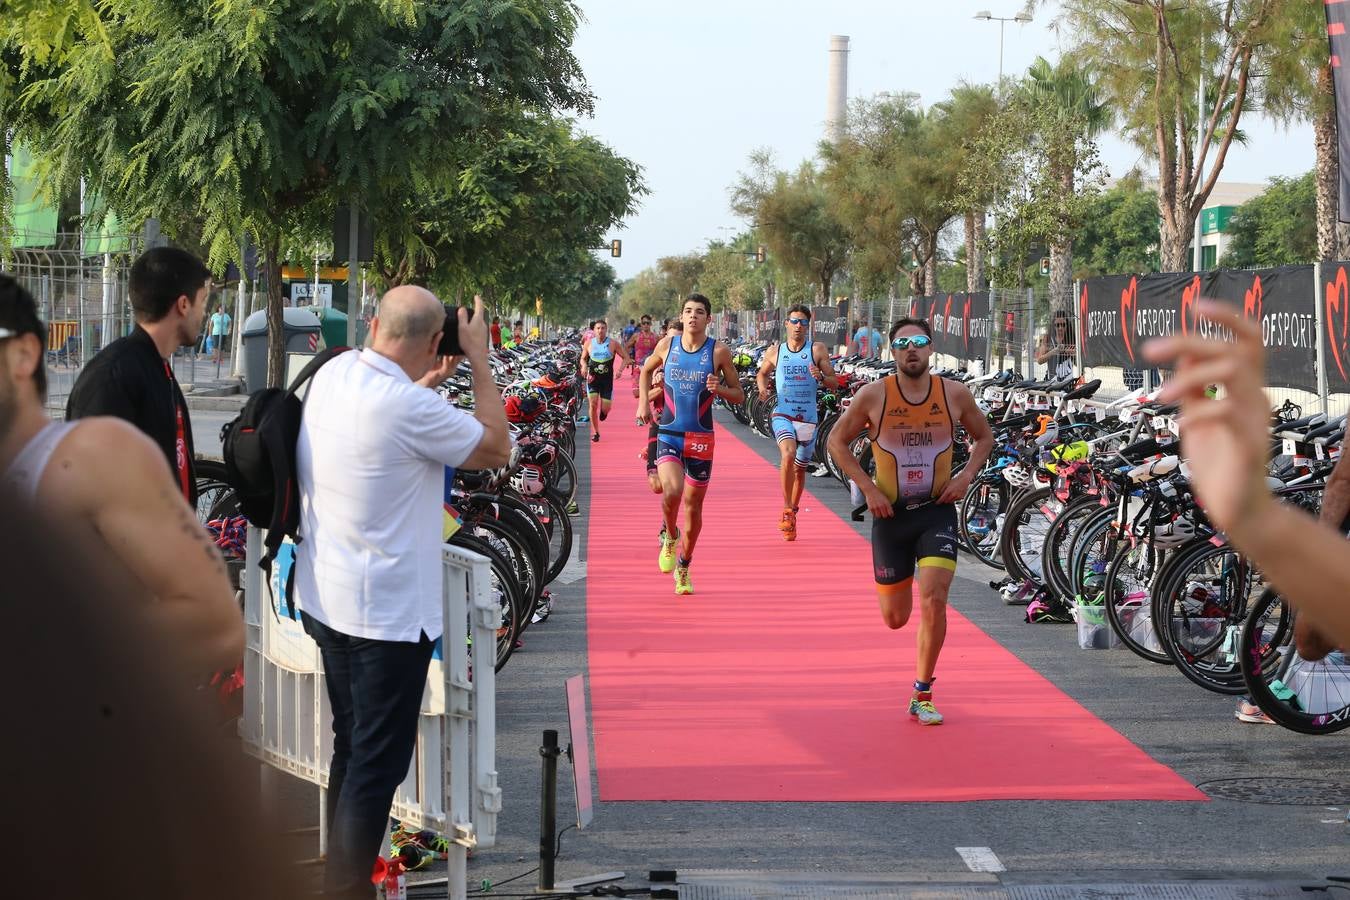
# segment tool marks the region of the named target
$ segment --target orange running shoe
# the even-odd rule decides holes
[[[785,541],[795,541],[796,535],[796,512],[790,509],[785,509],[780,520],[779,527]]]

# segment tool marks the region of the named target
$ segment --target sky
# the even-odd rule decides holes
[[[573,48],[596,99],[594,116],[577,124],[641,166],[649,193],[636,213],[609,236],[623,239],[623,256],[609,261],[627,279],[664,256],[696,251],[745,227],[729,208],[728,192],[756,149],[770,147],[780,168],[790,168],[815,154],[825,119],[829,37],[836,34],[850,37],[849,99],[891,91],[917,92],[925,105],[942,101],[959,82],[995,84],[999,71],[1000,23],[973,19],[977,10],[1011,18],[1022,9],[1017,0],[600,0],[578,0],[584,17]],[[1312,128],[1305,124],[1286,129],[1258,117],[1242,119],[1250,144],[1231,148],[1221,176],[1222,181],[1265,183],[1269,177],[1300,175],[1314,166]],[[1038,55],[1057,60],[1061,41],[1053,27],[1057,4],[1047,3],[1026,26],[1008,22],[1003,27],[1003,73],[1023,73]],[[1098,143],[1111,176],[1121,176],[1142,161],[1138,149],[1109,134]]]

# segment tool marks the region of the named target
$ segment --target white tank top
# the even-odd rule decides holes
[[[14,493],[25,502],[35,503],[40,480],[56,448],[77,423],[73,422],[50,422],[24,446],[0,479],[6,489]]]

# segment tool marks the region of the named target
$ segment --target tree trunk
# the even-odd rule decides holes
[[[1172,210],[1172,216],[1163,216],[1159,238],[1159,248],[1160,270],[1164,272],[1190,272],[1192,267],[1187,251],[1191,240],[1194,226],[1194,217],[1190,216],[1184,201],[1180,197]]]
[[[1317,95],[1314,100],[1315,108],[1314,121],[1316,206],[1318,258],[1325,261],[1338,259],[1337,232],[1339,177],[1336,115],[1331,67],[1329,63],[1320,67],[1317,74]]]
[[[275,232],[267,236],[264,251],[264,262],[267,284],[268,361],[267,382],[268,387],[282,387],[285,374],[285,339],[280,250],[280,234]]]
[[[984,255],[983,251],[985,242],[985,210],[981,208],[967,212],[966,223],[967,291],[973,293],[984,290]]]
[[[1049,248],[1050,268],[1049,300],[1051,311],[1064,310],[1072,314],[1072,241],[1066,238],[1051,243]]]

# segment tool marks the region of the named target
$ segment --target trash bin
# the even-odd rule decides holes
[[[244,390],[250,393],[267,386],[267,311],[263,309],[251,314],[245,322],[241,334],[244,359]],[[311,309],[287,307],[283,309],[284,317],[285,352],[312,353],[323,347],[322,323]]]
[[[325,347],[339,347],[348,345],[347,334],[347,327],[348,319],[347,314],[338,309],[330,307],[312,307],[312,311],[320,318]],[[356,341],[358,347],[364,345],[366,328],[365,322],[358,319],[356,331]]]

